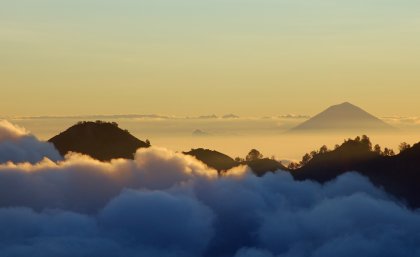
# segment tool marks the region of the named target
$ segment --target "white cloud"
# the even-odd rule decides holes
[[[21,137],[26,136],[29,134],[24,128],[14,125],[6,120],[1,120],[0,123],[0,141],[9,140],[15,140]]]
[[[26,162],[35,163],[40,161],[45,158],[48,158],[56,161],[61,159],[60,155],[53,145],[49,143],[40,141],[34,136],[30,134],[24,129],[12,124],[4,120],[0,122],[0,164],[8,161],[15,162]]]

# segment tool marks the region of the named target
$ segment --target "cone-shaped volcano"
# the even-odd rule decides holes
[[[355,132],[360,133],[393,131],[395,129],[383,121],[372,115],[360,108],[350,103],[346,102],[341,104],[332,106],[315,116],[292,129],[291,132]]]

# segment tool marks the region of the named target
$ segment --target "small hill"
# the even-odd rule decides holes
[[[217,170],[221,172],[228,170],[240,165],[248,165],[256,176],[262,176],[269,172],[274,172],[278,170],[282,170],[286,171],[289,170],[278,161],[266,158],[244,161],[236,161],[230,157],[222,153],[216,151],[201,148],[197,149],[194,149],[188,152],[183,153],[192,156],[204,163],[208,166]]]
[[[184,152],[184,154],[192,156],[204,163],[208,166],[215,169],[219,172],[228,170],[236,166],[238,166],[238,163],[230,157],[222,153],[212,150],[200,148],[198,149],[192,149],[192,150],[188,152]]]
[[[99,121],[94,122],[80,122],[61,133],[50,139],[49,142],[53,143],[60,153],[63,156],[69,152],[76,152],[88,155],[96,159],[103,161],[108,161],[112,159],[119,158],[133,159],[135,151],[139,148],[145,148],[150,146],[150,142],[144,142],[131,135],[127,130],[123,130],[119,128],[117,123],[111,123]]]
[[[270,172],[274,172],[279,170],[288,171],[288,167],[287,169],[282,163],[272,159],[266,158],[262,158],[264,159],[259,159],[250,161],[246,161],[242,164],[244,164],[248,165],[257,176],[263,176],[267,173]]]
[[[364,133],[382,131],[391,131],[395,129],[388,124],[351,103],[346,102],[341,104],[332,106],[315,116],[292,129],[290,132],[351,132]]]

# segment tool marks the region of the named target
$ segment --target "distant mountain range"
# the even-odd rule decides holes
[[[315,116],[290,130],[290,132],[302,132],[306,133],[319,132],[355,132],[360,134],[372,132],[390,131],[395,130],[393,127],[383,121],[351,103],[346,102],[341,104],[332,106]]]

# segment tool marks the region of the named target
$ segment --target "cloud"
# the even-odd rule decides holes
[[[341,198],[326,199],[309,209],[303,209],[296,212],[283,210],[268,214],[263,225],[258,231],[259,239],[263,247],[269,249],[280,256],[357,256],[416,256],[420,253],[416,241],[420,239],[416,232],[420,227],[418,223],[420,214],[411,212],[391,202],[377,199],[363,193],[357,193]]]
[[[0,257],[23,256],[72,256],[128,257],[135,256],[184,257],[269,257],[392,256],[420,256],[420,212],[409,209],[370,183],[368,179],[354,172],[347,173],[330,182],[323,185],[310,181],[295,181],[289,173],[280,171],[260,177],[255,177],[247,167],[237,167],[220,178],[217,173],[192,157],[161,148],[151,147],[137,152],[134,160],[114,160],[108,163],[100,162],[79,154],[71,154],[61,161],[44,160],[38,163],[6,163],[0,165]]]
[[[0,206],[12,207],[17,206],[24,206],[39,210],[47,208],[59,208],[67,210],[90,213],[98,211],[112,198],[118,195],[123,189],[130,188],[136,189],[141,188],[152,190],[168,189],[177,184],[186,183],[192,180],[206,179],[211,180],[217,178],[217,171],[208,168],[202,163],[191,157],[176,153],[160,148],[153,148],[146,150],[142,148],[137,151],[134,161],[121,159],[106,163],[101,162],[79,154],[71,154],[67,156],[65,161],[56,163],[48,160],[32,165],[27,163],[19,164],[8,163],[0,166]],[[16,192],[18,188],[25,189]]]
[[[274,255],[267,251],[254,248],[244,248],[240,250],[239,250],[235,257],[274,257]]]
[[[383,117],[382,119],[388,123],[396,127],[406,129],[412,128],[415,129],[419,127],[420,123],[420,117],[414,116],[409,117],[399,116],[391,116],[387,117]]]
[[[40,161],[46,158],[56,161],[61,159],[60,155],[53,145],[49,143],[40,141],[34,136],[30,134],[26,130],[22,128],[12,124],[4,120],[0,122],[0,163],[3,163],[9,161],[17,163],[22,162],[26,162],[35,163]]]
[[[5,120],[1,120],[0,123],[0,141],[17,139],[23,136],[25,136],[29,134],[24,128],[14,125],[11,123]]]
[[[116,236],[121,243],[136,246],[140,245],[144,248],[161,249],[172,252],[176,252],[181,256],[196,256],[204,250],[213,234],[212,224],[213,216],[212,211],[207,207],[195,199],[181,195],[172,195],[166,192],[142,192],[130,190],[124,192],[109,203],[101,213],[99,219],[104,229],[114,237]]]

